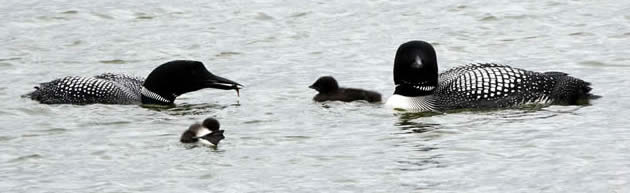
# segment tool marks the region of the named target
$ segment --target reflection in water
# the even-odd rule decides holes
[[[588,106],[549,106],[545,107],[539,106],[525,106],[520,108],[498,111],[494,111],[487,114],[492,116],[490,117],[485,117],[484,120],[493,120],[497,119],[511,122],[518,121],[538,120],[543,119],[547,119],[559,116],[566,114],[574,115],[578,115],[577,112],[581,109]]]
[[[445,165],[439,161],[442,157],[435,141],[444,134],[439,132],[433,132],[440,129],[441,125],[436,123],[421,122],[422,118],[437,115],[440,113],[425,112],[423,113],[403,113],[399,114],[399,121],[394,125],[405,132],[398,134],[406,134],[410,136],[405,136],[399,147],[406,147],[410,149],[407,149],[402,157],[395,162],[399,165],[398,170],[405,172],[416,172],[434,168],[438,168],[445,167]],[[419,181],[413,186],[424,188],[434,186],[430,181]]]
[[[501,121],[505,122],[524,121],[529,120],[546,119],[551,118],[565,114],[578,115],[577,112],[581,109],[590,105],[565,106],[559,105],[554,105],[550,106],[546,105],[527,105],[523,106],[505,109],[492,108],[488,109],[464,109],[448,110],[443,113],[427,112],[415,113],[401,112],[399,115],[400,122],[396,126],[403,126],[400,128],[411,129],[415,132],[426,132],[432,130],[432,128],[440,124],[431,124],[414,121],[418,119],[431,117],[437,115],[451,115],[455,114],[459,115],[466,114],[468,119],[463,125],[459,124],[461,126],[465,125],[472,126],[476,126],[485,124],[489,122]],[[453,124],[457,124],[458,120],[454,120]]]
[[[580,109],[589,106],[552,106],[528,105],[516,108],[506,109],[461,109],[448,111],[445,113],[425,112],[417,113],[406,113],[402,112],[398,114],[399,118],[399,122],[395,125],[405,131],[410,131],[416,133],[424,133],[436,130],[440,127],[440,124],[434,123],[429,123],[421,120],[429,120],[430,117],[438,115],[443,115],[448,117],[455,116],[464,116],[464,119],[455,118],[451,121],[449,121],[449,125],[456,125],[460,127],[474,127],[487,124],[488,122],[503,123],[511,123],[523,121],[534,120],[547,119],[568,114],[579,116],[577,113]]]
[[[400,167],[399,170],[404,171],[421,171],[433,168],[443,168],[447,166],[437,160],[442,159],[442,155],[440,154],[434,154],[424,153],[426,154],[417,153],[421,155],[416,155],[416,157],[410,157],[405,160],[400,160],[396,162],[404,167]]]
[[[218,146],[212,146],[199,144],[193,143],[189,144],[182,144],[185,149],[189,150],[197,148],[206,148],[210,150],[212,151],[210,152],[224,152],[224,150],[222,150],[218,149]]]
[[[448,168],[452,166],[456,167],[452,161],[463,154],[452,154],[453,149],[444,144],[444,140],[451,137],[456,137],[452,132],[448,132],[448,128],[482,128],[487,125],[491,124],[496,127],[501,124],[514,124],[521,122],[544,119],[548,119],[569,114],[579,116],[580,109],[588,106],[538,106],[532,105],[509,109],[495,109],[473,110],[469,109],[461,110],[449,111],[443,114],[433,113],[404,113],[398,114],[398,122],[394,125],[405,132],[399,133],[405,135],[396,148],[402,148],[404,155],[399,157],[394,161],[397,163],[397,170],[416,174],[425,172],[432,173],[449,170]],[[409,185],[422,189],[432,189],[441,184],[429,179],[420,179]],[[441,115],[437,118],[445,118],[449,121],[443,125],[433,122],[436,115]],[[463,133],[466,135],[475,132],[471,131]]]
[[[568,107],[572,107],[569,109],[564,108],[562,109],[542,109],[542,111],[550,112],[554,113],[565,114],[580,115],[575,112],[577,112],[583,108],[591,106],[589,105],[580,105],[578,106],[565,106]]]
[[[422,117],[426,117],[436,115],[440,113],[428,112],[423,112],[421,113],[404,113],[399,115],[399,122],[394,125],[400,128],[404,131],[410,131],[416,133],[423,133],[435,130],[438,128],[439,124],[431,123],[417,122],[411,121]]]
[[[494,113],[492,117],[485,119],[494,119],[499,118],[503,120],[514,121],[528,120],[541,119],[545,119],[554,117],[558,115],[559,114],[550,114],[546,111],[526,110],[521,110],[517,111],[505,111]]]
[[[185,104],[173,105],[140,105],[144,108],[160,112],[165,112],[171,115],[177,116],[196,115],[200,115],[207,114],[214,111],[218,111],[229,107],[230,106],[239,106],[238,104],[232,105],[223,105],[203,103],[201,104],[189,104],[183,103]]]
[[[401,111],[396,115],[399,115],[401,119],[412,120],[410,119],[415,119],[423,117],[428,117],[437,115],[441,115],[443,113],[433,112],[409,112]]]
[[[438,124],[427,123],[417,122],[405,121],[407,122],[400,122],[395,126],[399,126],[403,131],[410,131],[414,133],[424,133],[432,131],[437,129]]]

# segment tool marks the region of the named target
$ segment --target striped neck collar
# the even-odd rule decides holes
[[[172,103],[172,101],[170,101],[161,96],[160,95],[149,90],[143,86],[141,90],[141,95],[152,99],[158,101],[166,103]]]

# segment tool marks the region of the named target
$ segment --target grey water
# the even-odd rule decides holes
[[[79,1],[5,0],[0,6],[0,162],[0,192],[630,192],[630,101],[630,1],[593,1],[559,0],[535,1],[499,0],[392,1],[386,0],[350,1],[200,1]],[[393,60],[397,45],[415,39],[428,41],[435,46],[441,71],[473,62],[493,62],[536,71],[563,71],[592,83],[593,93],[603,96],[589,105],[457,112],[429,116],[395,113],[381,104],[328,102],[315,104],[310,98],[317,93],[307,87],[321,75],[335,76],[342,86],[371,89],[382,93],[385,100],[393,91]],[[206,89],[180,96],[173,108],[154,108],[131,105],[44,105],[21,97],[39,83],[70,75],[90,76],[108,72],[145,76],[159,64],[176,59],[200,60],[214,73],[246,85],[239,97],[232,91]],[[215,149],[202,147],[190,148],[179,143],[178,137],[189,125],[207,117],[216,117],[221,123],[227,138]]]

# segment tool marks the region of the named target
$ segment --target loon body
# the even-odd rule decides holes
[[[221,140],[225,138],[223,134],[225,130],[219,130],[220,126],[219,122],[213,118],[207,118],[201,124],[197,123],[192,124],[182,135],[180,138],[180,142],[185,143],[200,143],[204,145],[217,146]]]
[[[226,90],[231,89],[238,90],[241,85],[233,81],[214,75],[208,71],[202,63],[197,61],[179,60],[175,60],[163,64],[159,66],[150,73],[146,79],[119,74],[106,73],[92,77],[88,77],[70,76],[43,83],[35,87],[36,90],[26,95],[32,99],[45,104],[91,104],[95,103],[112,104],[172,104],[177,96],[204,88],[214,88]]]
[[[504,65],[488,63],[484,64],[471,64],[454,68],[438,74],[436,56],[434,49],[429,43],[422,41],[411,41],[401,45],[397,50],[394,67],[394,80],[396,88],[393,96],[388,99],[386,105],[391,108],[423,112],[432,111],[437,112],[456,109],[471,109],[515,107],[530,104],[551,105],[555,104],[564,105],[576,105],[582,100],[590,98],[590,83],[570,76],[562,72],[548,72],[542,73],[525,70]]]
[[[329,76],[324,76],[319,78],[316,82],[312,84],[309,88],[316,89],[319,93],[312,99],[317,102],[330,101],[341,101],[348,102],[358,100],[364,100],[370,102],[381,102],[381,95],[376,92],[353,88],[345,88],[339,87],[337,81],[333,77]]]

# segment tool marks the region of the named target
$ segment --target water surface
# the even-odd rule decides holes
[[[455,1],[250,1],[245,2],[192,0],[184,1],[120,2],[104,1],[22,1],[10,0],[0,5],[0,101],[0,187],[5,192],[365,192],[630,192],[630,133],[628,129],[630,69],[630,1]],[[392,63],[397,45],[412,39],[426,40],[435,45],[441,70],[473,62],[494,62],[537,71],[562,71],[591,82],[595,93],[604,97],[586,106],[553,106],[544,108],[452,113],[431,116],[399,115],[376,104],[335,102],[320,104],[310,101],[315,92],[306,87],[322,75],[336,76],[341,85],[375,90],[387,97],[393,92]],[[174,108],[148,108],[131,105],[45,105],[18,97],[39,83],[68,75],[96,75],[103,72],[121,72],[144,77],[157,65],[173,59],[201,60],[214,73],[246,85],[238,99],[235,92],[206,89],[179,97]],[[218,149],[185,147],[178,142],[178,136],[189,125],[206,117],[217,117],[226,131],[226,137]]]

